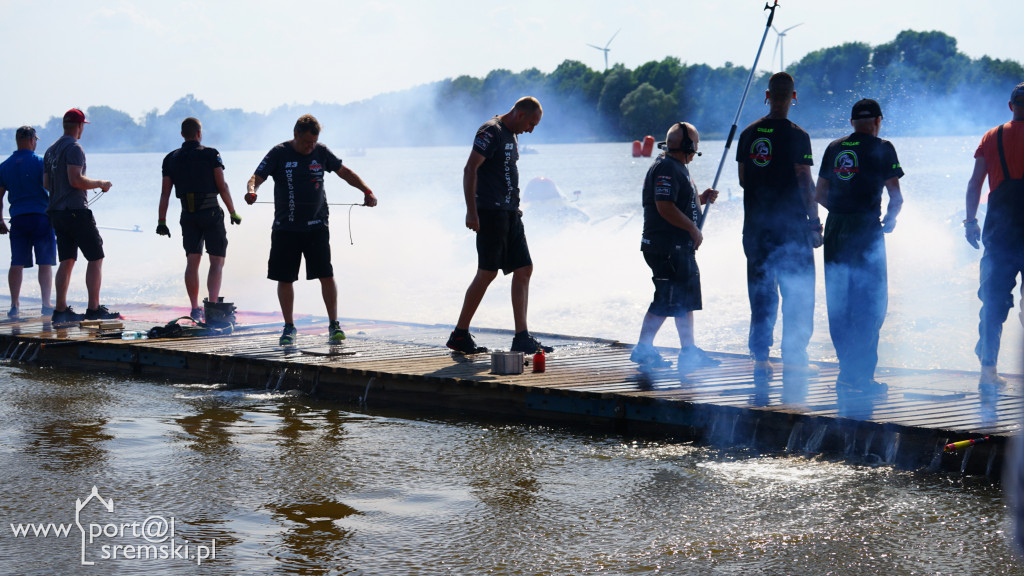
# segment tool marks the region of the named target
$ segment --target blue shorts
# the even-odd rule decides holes
[[[35,254],[35,261],[40,265],[56,265],[56,238],[49,218],[46,214],[30,213],[12,217],[10,222],[11,266],[33,267],[33,249]]]

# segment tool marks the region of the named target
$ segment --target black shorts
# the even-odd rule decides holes
[[[662,317],[676,317],[683,316],[688,312],[702,309],[702,299],[699,272],[693,251],[684,249],[670,252],[643,252],[645,260],[652,271],[652,278],[655,288],[654,298],[647,312]]]
[[[182,230],[182,243],[186,254],[201,254],[205,243],[207,253],[212,256],[225,257],[228,243],[226,233],[223,210],[219,207],[200,211],[195,213],[183,213],[180,219],[180,223]]]
[[[270,255],[268,265],[268,279],[288,283],[297,281],[301,259],[305,258],[307,280],[333,277],[333,268],[331,262],[330,237],[329,229],[325,227],[309,230],[298,231],[288,230],[272,230]]]
[[[76,260],[79,249],[88,262],[104,259],[103,242],[98,230],[91,210],[85,209],[55,210],[49,214],[56,235],[57,243],[58,261]]]
[[[487,271],[503,270],[504,274],[508,274],[519,268],[532,265],[532,262],[520,214],[516,211],[494,210],[479,210],[478,215],[480,226],[476,240],[478,255],[478,268]]]

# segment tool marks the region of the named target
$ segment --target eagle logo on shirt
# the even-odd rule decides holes
[[[859,160],[856,153],[851,150],[846,150],[839,153],[835,159],[833,171],[837,178],[844,181],[850,181],[859,171]]]
[[[767,138],[759,138],[751,144],[749,157],[753,164],[762,168],[768,166],[772,159],[772,142]]]

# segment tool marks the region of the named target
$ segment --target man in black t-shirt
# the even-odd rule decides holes
[[[814,184],[810,168],[813,163],[809,135],[788,118],[789,108],[797,98],[793,78],[781,71],[770,78],[764,101],[770,106],[768,115],[751,124],[741,133],[736,154],[739,182],[744,191],[743,249],[747,259],[747,278],[751,317],[748,345],[754,360],[754,376],[766,380],[774,373],[769,357],[781,295],[783,316],[782,359],[786,373],[798,376],[814,373],[816,368],[808,365],[807,347],[813,330],[814,293],[815,276],[813,249],[821,245],[821,227],[814,196]]]
[[[478,129],[470,156],[464,169],[463,186],[467,209],[466,226],[477,233],[478,270],[466,293],[459,319],[447,343],[448,348],[467,354],[486,352],[486,348],[477,346],[469,332],[469,325],[489,285],[497,276],[498,270],[512,274],[511,293],[515,330],[511,350],[532,354],[540,350],[550,352],[552,348],[542,344],[529,333],[527,326],[527,306],[530,277],[533,269],[519,207],[518,169],[516,164],[519,158],[517,135],[534,129],[540,122],[543,112],[539,102],[534,97],[524,97],[517,101],[509,112],[491,119]]]
[[[824,233],[825,283],[830,332],[840,365],[836,391],[878,394],[886,392],[887,386],[874,380],[879,334],[887,309],[887,273],[884,233],[892,232],[903,202],[898,179],[904,175],[893,144],[878,138],[882,117],[879,103],[865,98],[854,105],[851,116],[854,133],[829,143],[822,160],[816,190],[817,201],[829,211]],[[882,188],[888,191],[889,199],[885,217],[880,221]]]
[[[680,121],[668,130],[665,142],[658,144],[665,152],[654,161],[645,178],[642,193],[644,223],[641,249],[652,274],[655,291],[653,299],[644,318],[638,343],[633,349],[630,359],[642,369],[668,367],[671,363],[661,357],[653,345],[654,338],[667,317],[674,317],[681,348],[676,367],[682,374],[700,367],[720,365],[720,361],[713,359],[695,345],[693,330],[693,312],[702,308],[700,280],[695,254],[704,239],[696,223],[700,220],[701,204],[713,203],[719,194],[716,190],[708,189],[698,196],[687,167],[698,153],[699,135],[695,127]]]
[[[187,261],[184,278],[191,309],[190,316],[197,321],[206,319],[207,323],[232,323],[231,313],[219,314],[224,305],[218,301],[228,241],[224,224],[224,213],[218,203],[218,195],[230,213],[231,224],[241,224],[241,218],[235,211],[228,187],[224,177],[224,165],[217,149],[202,146],[202,127],[199,119],[188,117],[181,124],[181,134],[185,141],[179,149],[167,154],[162,165],[162,186],[158,212],[157,234],[171,237],[166,218],[170,195],[173,188],[182,205],[180,222]],[[209,256],[209,269],[207,278],[208,298],[204,299],[205,315],[199,305],[199,271],[204,243]]]
[[[329,342],[339,343],[346,338],[337,319],[337,290],[331,262],[328,208],[324,187],[324,172],[335,172],[342,180],[364,193],[364,206],[373,207],[378,200],[358,175],[345,166],[326,146],[319,144],[320,124],[313,115],[303,115],[295,124],[292,140],[279,144],[269,151],[250,179],[245,199],[248,204],[255,203],[257,187],[273,176],[275,210],[267,277],[278,282],[278,296],[285,325],[280,341],[280,346],[294,345],[296,332],[293,320],[294,292],[293,284],[297,279],[301,260],[305,257],[307,279],[319,279],[330,323]]]

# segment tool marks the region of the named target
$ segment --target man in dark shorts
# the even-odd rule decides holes
[[[694,126],[680,121],[667,130],[666,141],[658,145],[665,152],[657,157],[645,177],[642,195],[644,226],[641,247],[645,260],[651,269],[655,291],[653,299],[644,318],[638,343],[633,349],[630,359],[642,368],[665,368],[672,363],[662,358],[652,342],[667,317],[674,317],[681,348],[677,361],[677,369],[683,373],[702,367],[719,365],[720,361],[712,358],[695,345],[693,311],[703,309],[699,272],[694,253],[702,244],[703,236],[696,223],[700,221],[701,205],[715,202],[719,193],[709,188],[699,195],[686,167],[698,154],[699,134]]]
[[[20,292],[24,269],[33,267],[33,249],[39,269],[38,274],[43,315],[50,315],[54,312],[51,303],[52,269],[56,262],[56,239],[46,211],[50,196],[43,186],[44,167],[42,158],[34,153],[38,140],[35,129],[29,126],[22,126],[16,130],[17,150],[0,165],[0,234],[8,234],[8,228],[2,219],[3,197],[9,190],[11,222],[10,230],[11,254],[11,265],[8,276],[11,298],[10,318],[17,318],[20,313]]]
[[[850,120],[855,132],[828,144],[819,171],[816,192],[817,201],[829,211],[824,231],[824,261],[826,294],[830,333],[840,365],[836,386],[837,391],[879,394],[886,392],[887,386],[874,380],[880,329],[884,321],[887,305],[887,267],[884,234],[893,232],[903,201],[898,179],[904,175],[893,144],[878,137],[883,115],[876,100],[862,99],[853,106]],[[889,196],[885,217],[881,219],[881,202],[883,187]]]
[[[768,358],[780,303],[784,320],[781,349],[784,368],[788,374],[799,377],[815,373],[815,367],[809,365],[806,349],[813,331],[815,272],[813,249],[821,246],[821,225],[814,196],[814,183],[811,172],[813,158],[808,134],[788,118],[790,107],[796,99],[794,80],[789,74],[780,71],[771,77],[764,97],[770,112],[743,130],[739,139],[736,156],[740,184],[744,191],[743,249],[747,259],[747,279],[751,318],[748,345],[754,360],[754,376],[770,380],[774,370]]]
[[[542,344],[529,333],[527,326],[527,308],[530,279],[533,267],[519,208],[520,200],[517,163],[519,155],[517,135],[532,131],[540,122],[543,112],[538,99],[525,97],[518,100],[509,112],[491,119],[478,129],[470,156],[464,169],[463,186],[467,209],[466,226],[477,233],[478,270],[467,291],[458,321],[446,344],[455,351],[468,354],[486,352],[486,348],[477,346],[469,332],[470,323],[491,282],[497,277],[498,270],[512,274],[511,295],[515,329],[511,350],[532,354],[540,350],[551,352],[552,348]]]
[[[250,179],[245,199],[248,204],[255,203],[257,188],[270,177],[274,177],[274,196],[275,210],[267,277],[278,282],[278,296],[285,325],[280,341],[281,346],[294,345],[296,334],[293,318],[294,296],[293,283],[297,280],[301,260],[305,258],[307,279],[319,279],[330,323],[329,343],[339,343],[346,338],[337,319],[337,291],[331,260],[328,208],[324,186],[324,172],[335,172],[342,180],[364,193],[364,206],[374,207],[378,200],[359,176],[347,167],[325,146],[318,143],[321,126],[313,115],[303,115],[295,124],[292,140],[281,143],[269,151]]]
[[[88,202],[88,190],[97,188],[106,193],[111,187],[110,181],[93,179],[86,176],[86,161],[84,151],[78,141],[84,131],[85,115],[80,109],[70,109],[63,117],[63,135],[44,154],[44,187],[50,191],[48,213],[56,234],[59,263],[55,278],[56,302],[51,321],[56,324],[98,319],[118,319],[120,315],[99,304],[104,254],[102,246],[103,242]],[[67,305],[67,293],[79,249],[88,262],[85,278],[88,296],[87,310],[84,315],[76,313]]]
[[[967,187],[965,230],[967,241],[977,250],[979,240],[983,240],[984,250],[980,265],[980,286],[978,295],[982,303],[979,326],[979,340],[975,350],[981,364],[980,389],[1005,386],[1007,380],[998,374],[997,363],[1001,340],[1002,327],[1013,305],[1013,293],[1018,275],[1024,274],[1024,82],[1013,88],[1009,104],[1012,115],[1011,121],[991,129],[985,134],[975,152],[975,165]],[[977,219],[983,184],[987,176],[990,190],[983,234]],[[1024,323],[1024,312],[1020,317]]]
[[[241,224],[241,217],[236,213],[224,175],[224,165],[217,150],[202,146],[202,126],[198,119],[190,117],[181,122],[181,135],[185,140],[182,147],[165,156],[162,167],[162,187],[158,213],[157,233],[171,238],[171,234],[166,224],[166,217],[172,186],[182,205],[180,222],[187,261],[184,277],[191,308],[190,316],[197,321],[204,320],[217,325],[233,323],[233,308],[230,303],[224,303],[219,296],[228,241],[224,224],[224,212],[218,204],[218,195],[229,212],[232,224]],[[204,244],[209,255],[209,269],[207,279],[208,298],[204,299],[204,308],[199,308],[199,270]]]

